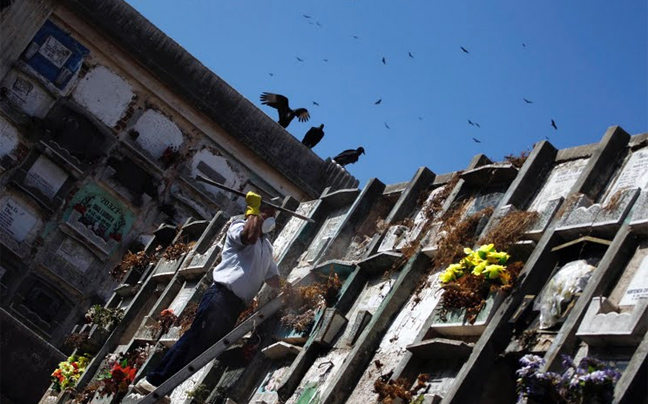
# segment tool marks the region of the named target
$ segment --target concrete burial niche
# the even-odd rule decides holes
[[[572,236],[576,234],[593,231],[599,234],[612,235],[617,231],[629,213],[643,189],[648,185],[648,149],[644,148],[633,151],[626,157],[624,164],[617,171],[604,191],[600,200],[596,203],[584,195],[580,196],[571,207],[571,211],[566,213],[558,223],[556,231],[560,233],[565,233]]]
[[[622,275],[608,296],[599,296],[592,298],[576,335],[592,346],[603,346],[607,345],[622,346],[637,346],[648,329],[648,248],[645,240],[637,249],[625,268]]]
[[[394,224],[388,228],[378,249],[379,252],[399,251],[408,244],[420,237],[424,226],[428,221],[426,213],[432,202],[444,192],[446,185],[441,185],[430,191],[426,199],[414,215],[412,227],[400,224]]]
[[[131,130],[139,134],[135,139],[135,143],[139,145],[142,150],[151,155],[154,160],[160,159],[168,148],[178,150],[185,140],[179,127],[170,119],[160,112],[152,109],[148,109],[139,117]]]
[[[560,234],[564,237],[572,237],[585,234],[597,234],[612,237],[623,223],[638,197],[640,192],[638,188],[618,190],[614,200],[608,200],[608,204],[593,203],[587,196],[581,195],[572,206],[572,210],[564,214],[557,225],[556,232]]]
[[[537,241],[557,211],[562,202],[578,179],[589,161],[588,157],[579,159],[558,164],[554,166],[543,185],[530,204],[527,210],[539,212],[541,216],[532,230],[526,234]]]
[[[48,154],[63,162],[79,175],[87,170],[95,163],[104,156],[106,151],[114,142],[108,130],[100,127],[101,125],[85,116],[83,111],[75,104],[60,98],[47,114],[44,122],[47,129],[42,132],[42,144],[49,150]]]
[[[28,75],[18,70],[12,69],[2,81],[1,86],[5,90],[6,98],[13,107],[30,116],[41,118],[45,117],[47,112],[56,99],[36,80]]]
[[[16,194],[5,194],[0,197],[0,242],[6,246],[14,253],[23,259],[28,254],[32,244],[36,238],[39,230],[43,227],[43,220],[39,211],[33,204]]]
[[[486,299],[486,304],[480,311],[476,317],[474,322],[470,322],[467,315],[466,309],[455,309],[448,311],[445,319],[440,316],[440,308],[438,305],[433,314],[434,318],[432,325],[430,326],[430,330],[444,337],[470,337],[479,336],[485,329],[489,321],[495,313],[506,296],[504,292],[500,292],[490,293]]]
[[[109,127],[114,127],[124,114],[134,96],[132,86],[123,78],[106,67],[99,65],[92,69],[79,83],[73,93],[74,100],[91,112],[94,116]]]
[[[21,57],[25,64],[25,69],[40,78],[56,92],[66,92],[81,66],[83,60],[90,51],[52,21],[46,20],[23,52]],[[18,64],[23,66],[22,62]]]

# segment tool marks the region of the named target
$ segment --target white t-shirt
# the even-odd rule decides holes
[[[255,297],[265,280],[278,275],[278,269],[273,256],[273,247],[267,237],[262,236],[257,243],[250,245],[244,245],[241,240],[241,234],[246,221],[240,219],[232,222],[228,230],[220,264],[213,271],[213,280],[226,286],[247,304]]]

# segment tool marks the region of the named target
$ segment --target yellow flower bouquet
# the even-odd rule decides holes
[[[483,307],[490,292],[509,289],[523,265],[520,261],[508,265],[510,257],[508,253],[496,250],[493,243],[480,246],[475,252],[469,248],[464,248],[465,257],[458,262],[450,265],[438,276],[444,291],[440,306],[439,316],[442,321],[446,321],[448,310],[466,308],[468,321],[472,324]]]

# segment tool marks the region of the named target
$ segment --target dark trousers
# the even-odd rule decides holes
[[[221,284],[215,283],[206,290],[198,307],[195,318],[190,327],[164,356],[160,364],[152,371],[147,374],[147,380],[153,385],[158,386],[168,379],[206,350],[226,335],[233,329],[240,314],[245,307],[243,301]]]

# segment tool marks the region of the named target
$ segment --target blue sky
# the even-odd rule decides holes
[[[277,111],[260,103],[259,96],[264,90],[288,96],[291,108],[306,107],[312,118],[304,123],[294,120],[286,130],[300,140],[309,128],[324,123],[325,137],[312,150],[322,158],[331,157],[344,150],[363,146],[367,153],[346,169],[360,181],[361,187],[374,177],[387,184],[409,181],[421,165],[439,174],[465,169],[474,155],[481,153],[498,162],[505,156],[531,150],[535,142],[547,139],[558,149],[598,142],[609,126],[619,125],[632,135],[648,131],[648,4],[645,0],[611,1],[531,1],[333,0],[322,1],[260,0],[188,0],[181,2],[165,0],[127,0],[133,7],[276,121]],[[551,127],[551,119],[555,120],[558,130]]]

